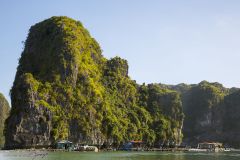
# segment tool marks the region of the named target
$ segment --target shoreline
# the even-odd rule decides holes
[[[132,152],[193,152],[191,153],[196,152],[215,152],[213,151],[190,151],[190,148],[168,148],[164,149],[154,148],[153,149],[141,150],[137,149],[125,150],[110,150],[104,149],[97,151],[100,152]],[[0,149],[0,151],[6,152],[10,152],[14,151],[15,152],[30,152],[34,151],[38,152],[83,152],[81,153],[90,152],[95,152],[93,151],[82,151],[72,150],[54,149],[36,149],[32,148],[34,149],[14,149],[8,150]],[[240,149],[231,148],[231,152],[235,152],[240,151]],[[227,152],[225,151],[218,151],[221,152]],[[192,147],[191,149],[193,149]],[[96,151],[95,153],[97,153]]]

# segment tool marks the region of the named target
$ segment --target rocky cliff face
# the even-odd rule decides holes
[[[187,139],[191,142],[208,141],[214,141],[216,136],[217,122],[217,120],[219,116],[221,108],[220,108],[219,104],[223,101],[225,94],[223,90],[217,86],[213,84],[204,81],[199,84],[195,86],[190,89],[187,97],[185,97],[184,108],[185,117],[184,126],[184,131],[186,139]]]
[[[147,111],[149,111],[152,116],[153,122],[151,127],[152,129],[156,134],[156,140],[158,143],[163,145],[168,144],[172,145],[175,144],[180,144],[182,141],[183,133],[182,135],[182,130],[184,115],[183,116],[181,97],[180,99],[180,94],[175,91],[167,89],[157,84],[148,84],[147,86],[144,84],[139,87],[139,89],[141,106],[145,107]]]
[[[28,37],[25,44],[25,48],[20,59],[16,77],[11,92],[12,108],[10,116],[7,121],[6,134],[6,148],[17,148],[37,146],[43,146],[52,144],[56,139],[63,139],[67,137],[80,138],[75,136],[74,132],[78,132],[77,128],[73,125],[69,128],[69,124],[74,122],[75,117],[80,116],[73,113],[78,110],[74,107],[75,103],[81,103],[81,105],[89,103],[90,99],[82,102],[81,98],[87,94],[91,98],[92,104],[102,103],[100,80],[101,71],[99,71],[104,60],[101,54],[101,50],[96,41],[91,37],[86,29],[85,30],[80,22],[64,17],[53,17],[31,27]],[[91,117],[96,112],[85,113]],[[89,137],[91,137],[93,133],[89,133]],[[96,125],[94,121],[91,125]],[[97,89],[99,89],[97,94]]]
[[[192,85],[181,84],[177,85],[167,85],[159,84],[161,86],[175,90],[180,93],[182,98],[183,108],[185,116],[183,128],[183,132],[184,136],[183,141],[188,144],[195,145],[200,142],[205,141],[217,141],[222,142],[226,145],[235,147],[239,147],[239,140],[240,142],[238,126],[239,124],[239,111],[240,107],[239,96],[239,88],[224,88],[221,84],[217,83],[210,83],[206,81],[202,81],[201,83]]]
[[[12,91],[12,106],[15,106],[11,110],[10,116],[7,120],[7,124],[6,129],[7,132],[6,137],[6,148],[22,148],[23,145],[27,147],[37,144],[41,146],[42,145],[47,145],[51,144],[50,136],[51,124],[50,119],[51,115],[50,111],[46,108],[40,105],[36,107],[38,99],[40,98],[35,87],[35,83],[36,81],[31,74],[24,74],[19,77],[17,86]]]
[[[222,120],[223,125],[221,127],[221,141],[229,145],[229,146],[240,147],[240,122],[239,124],[240,116],[240,92],[239,90],[237,91],[232,93],[226,96],[222,105]]]
[[[7,118],[8,117],[10,108],[8,103],[4,96],[0,93],[0,148],[2,148],[4,144],[5,140],[4,134],[3,133],[4,131],[5,121]]]
[[[6,124],[6,139],[5,148],[9,149],[15,148],[39,147],[52,145],[57,141],[61,139],[68,139],[74,142],[99,145],[102,144],[119,146],[120,144],[130,140],[143,140],[149,145],[156,143],[159,132],[152,127],[156,121],[150,111],[153,103],[140,101],[139,96],[138,86],[135,81],[131,80],[128,75],[128,66],[127,61],[117,57],[108,60],[103,57],[101,49],[97,42],[93,39],[81,23],[67,17],[52,17],[31,27],[19,63],[14,83],[11,92],[11,97],[12,105],[11,112]],[[178,112],[170,110],[165,113],[159,110],[161,126],[166,127],[160,132],[163,139],[180,142],[181,138],[180,133],[183,117],[170,117],[176,113],[182,114],[181,104],[172,103],[178,95],[174,95],[173,98],[168,100],[168,104],[173,106]],[[170,132],[175,129],[174,136]],[[146,107],[140,104],[148,104]]]

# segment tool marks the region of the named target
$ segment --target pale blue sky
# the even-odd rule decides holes
[[[29,0],[0,0],[0,91],[10,100],[8,94],[13,82],[19,58],[21,54],[23,46],[21,42],[25,40],[30,26],[36,23],[52,16],[66,15],[77,20],[80,20],[100,44],[104,52],[103,53],[107,58],[119,56],[128,60],[130,68],[129,73],[132,79],[135,79],[139,83],[147,83],[158,82],[170,84],[187,83],[198,83],[203,80],[214,81],[218,81],[228,87],[236,86],[240,88],[240,43],[240,0],[84,0],[41,0],[37,1]]]

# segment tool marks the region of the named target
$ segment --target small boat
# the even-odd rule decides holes
[[[187,151],[194,152],[207,152],[209,150],[205,149],[193,148],[191,148]]]
[[[228,152],[232,150],[229,148],[224,148],[224,152]]]
[[[77,146],[75,149],[75,151],[91,151],[98,152],[99,151],[97,147],[95,146],[83,145],[79,145],[81,146]]]

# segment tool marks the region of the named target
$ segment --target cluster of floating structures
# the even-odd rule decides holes
[[[56,149],[62,150],[73,151],[92,151],[97,152],[99,151],[98,147],[94,146],[79,144],[74,144],[73,142],[66,140],[61,140],[56,143]],[[142,141],[130,141],[126,143],[120,148],[117,150],[133,151],[143,151],[144,146],[144,142]],[[116,150],[116,149],[109,148],[106,150]]]
[[[135,151],[181,151],[200,152],[215,152],[230,151],[230,149],[224,148],[223,144],[218,142],[205,142],[199,143],[197,147],[195,148],[190,148],[186,147],[182,148],[181,147],[167,148],[159,147],[161,148],[145,148],[145,143],[142,141],[130,141],[122,145],[122,147],[118,149],[107,149],[110,150],[116,150]],[[98,152],[99,150],[99,148],[95,146],[86,145],[80,144],[73,144],[73,142],[66,140],[61,140],[56,143],[56,149],[71,151],[89,151]]]
[[[187,151],[200,152],[217,152],[230,151],[230,149],[229,148],[225,148],[222,143],[216,142],[201,142],[203,143],[198,143],[198,144],[197,148],[191,148]]]
[[[95,146],[82,145],[78,144],[74,145],[73,142],[66,140],[60,140],[62,141],[58,141],[56,145],[56,149],[64,150],[73,151],[91,151],[98,152],[98,148]]]

